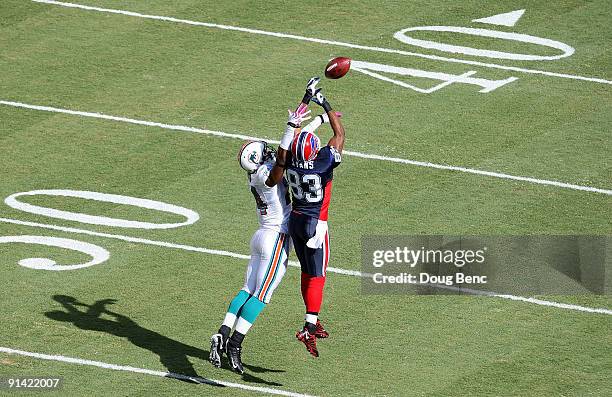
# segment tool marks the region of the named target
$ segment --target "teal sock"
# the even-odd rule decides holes
[[[249,298],[251,294],[241,289],[231,302],[228,309],[228,312],[233,314],[237,316]]]
[[[266,304],[258,299],[254,296],[251,296],[248,300],[244,305],[241,311],[240,316],[251,324],[253,324],[256,319],[266,305]]]

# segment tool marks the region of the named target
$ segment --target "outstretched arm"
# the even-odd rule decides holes
[[[344,145],[345,139],[345,131],[340,119],[337,114],[333,111],[331,106],[325,97],[322,92],[318,92],[313,99],[314,102],[322,106],[328,116],[331,127],[334,133],[334,135],[328,143],[329,146],[333,146],[338,152],[342,153]]]
[[[265,183],[268,187],[272,187],[279,183],[282,180],[285,168],[290,156],[288,150],[284,149],[279,146],[277,150],[276,161]]]
[[[265,183],[268,187],[272,187],[281,181],[290,156],[289,148],[295,135],[300,133],[301,129],[300,126],[303,121],[310,119],[310,112],[304,102],[302,103],[295,112],[288,110],[289,116],[286,129],[277,150],[276,161]]]
[[[290,157],[289,148],[293,139],[301,130],[300,126],[302,122],[311,118],[308,108],[309,101],[321,90],[315,87],[320,82],[320,77],[313,77],[308,81],[304,95],[300,104],[294,112],[288,110],[289,114],[289,118],[287,123],[287,127],[279,145],[276,156],[276,162],[269,175],[265,183],[268,187],[272,187],[281,181],[283,174]]]
[[[334,111],[328,111],[327,113],[329,118],[331,127],[334,133],[334,135],[330,140],[328,144],[329,146],[333,146],[339,153],[342,153],[344,145],[345,139],[345,131],[343,126],[339,118]]]

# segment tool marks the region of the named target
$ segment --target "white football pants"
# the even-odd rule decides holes
[[[251,253],[251,258],[248,265],[243,290],[244,290],[266,304],[269,303],[271,297],[274,291],[280,283],[287,269],[288,257],[292,247],[291,237],[287,234],[261,228],[256,231],[253,236],[250,243]]]

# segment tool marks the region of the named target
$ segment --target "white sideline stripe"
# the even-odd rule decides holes
[[[357,157],[376,160],[386,161],[417,166],[473,174],[505,179],[532,183],[535,184],[546,185],[575,190],[612,195],[612,190],[572,184],[558,181],[541,179],[529,177],[513,175],[490,171],[469,168],[458,166],[453,166],[413,160],[382,156],[381,155],[369,154],[344,150],[343,154],[351,155]]]
[[[454,287],[441,284],[431,284],[430,282],[429,286],[440,289],[444,289],[476,295],[486,296],[499,298],[536,304],[539,305],[571,310],[575,310],[584,312],[602,314],[612,315],[612,310],[601,308],[593,308],[576,305],[538,299],[512,295],[508,294],[501,294],[490,291]]]
[[[198,377],[193,377],[170,372],[159,371],[135,367],[119,365],[84,359],[63,356],[61,355],[52,355],[25,351],[4,347],[0,347],[0,352],[45,360],[56,361],[74,364],[90,366],[107,369],[130,372],[168,378],[174,378],[182,380],[188,380],[196,383],[235,388],[262,393],[293,397],[312,397],[309,395],[281,390],[265,387],[260,387],[237,383]]]
[[[90,6],[80,4],[48,0],[32,0],[34,2],[93,11],[102,12],[177,23],[241,32],[304,41],[350,48],[417,57],[422,58],[439,61],[472,65],[491,68],[513,71],[524,73],[535,74],[601,83],[606,84],[612,84],[612,81],[600,78],[581,76],[508,66],[496,64],[430,55],[389,48],[378,47],[355,44],[284,33],[267,31],[236,26],[211,23],[188,20],[164,16],[148,15],[124,10],[112,9]]]
[[[146,239],[98,232],[82,229],[46,224],[24,221],[6,218],[0,218],[0,222],[15,224],[25,226],[44,228],[63,232],[90,235],[91,236],[115,239],[133,243],[152,245],[168,248],[172,248],[223,256],[232,257],[238,259],[250,259],[250,255],[244,255],[222,250],[216,250],[166,242]]]
[[[557,181],[541,179],[531,177],[519,176],[484,170],[419,161],[346,150],[342,154],[367,159],[385,161],[422,167],[493,177],[503,179],[525,182],[542,185],[546,185],[569,189],[603,194],[608,195],[612,195],[612,190],[579,185]],[[34,105],[11,101],[0,100],[0,105],[4,105],[9,106],[34,110],[52,112],[122,122],[171,130],[188,132],[242,140],[259,140],[263,138],[244,135],[197,128],[128,118],[97,113],[71,110],[47,106]],[[269,139],[265,138],[268,142],[278,144],[279,140]]]
[[[43,228],[64,232],[82,234],[120,240],[133,243],[137,243],[204,253],[231,257],[235,258],[248,260],[251,256],[220,250],[215,250],[154,240],[96,232],[88,230],[51,225],[6,218],[0,218],[0,222],[15,224],[19,225]],[[524,302],[539,305],[584,312],[612,315],[612,310],[601,308],[593,308],[576,305],[525,297],[506,294],[499,294],[494,292],[459,288],[435,284],[429,284],[433,287],[444,289],[456,290],[472,294]],[[332,267],[328,267],[326,271],[340,274],[358,277],[371,277],[372,274],[351,270]],[[289,261],[289,265],[296,267],[300,267],[299,263],[295,261]]]
[[[84,229],[66,227],[55,225],[38,223],[6,218],[0,218],[0,222],[15,224],[25,226],[44,228],[63,232],[90,235],[91,236],[108,238],[120,240],[132,243],[151,245],[167,248],[171,248],[222,256],[230,257],[238,259],[249,260],[251,255],[240,254],[223,250],[217,250],[154,240],[126,236],[92,231]],[[326,271],[347,275],[358,276],[362,276],[362,272],[331,267],[328,267]],[[299,261],[288,261],[289,266],[300,267]]]

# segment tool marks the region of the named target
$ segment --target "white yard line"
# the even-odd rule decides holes
[[[84,229],[73,228],[47,224],[36,223],[7,218],[0,218],[0,222],[15,224],[25,226],[44,228],[64,232],[82,234],[98,237],[108,238],[120,240],[132,243],[151,245],[167,248],[171,248],[222,256],[245,260],[249,260],[251,256],[222,250],[218,250],[192,246],[160,241],[106,233],[97,232]],[[358,271],[330,267],[326,271],[340,274],[356,276],[360,277],[365,275]],[[300,267],[299,262],[295,261],[289,261],[289,265],[295,267]]]
[[[396,49],[361,45],[352,43],[329,40],[284,33],[278,32],[267,31],[236,26],[189,20],[175,18],[171,17],[145,14],[123,10],[98,7],[66,2],[47,0],[31,0],[35,2],[84,10],[123,15],[134,17],[205,27],[261,35],[270,36],[279,38],[303,41],[349,48],[423,58],[438,61],[456,63],[511,71],[532,74],[586,81],[612,85],[612,81],[601,78],[589,77],[531,69],[460,59],[443,57],[400,50]]]
[[[349,156],[373,160],[386,161],[396,163],[443,170],[452,171],[530,183],[588,192],[612,195],[612,190],[537,178],[513,175],[490,171],[412,160],[346,150],[343,153]],[[168,124],[109,115],[92,112],[78,111],[47,106],[35,105],[12,101],[0,100],[0,105],[3,105],[40,111],[44,111],[114,121],[178,131],[195,133],[242,140],[259,140],[263,138],[244,135],[177,125]],[[268,142],[278,144],[279,140],[267,139]]]
[[[96,232],[88,230],[18,220],[7,218],[0,218],[0,222],[33,227],[43,228],[63,232],[81,234],[99,237],[109,238],[129,242],[183,250],[223,256],[246,260],[250,259],[250,256],[222,250],[217,250],[167,242],[105,233]],[[480,295],[546,306],[589,313],[612,315],[612,310],[601,308],[593,308],[576,305],[538,299],[486,291],[467,289],[459,289],[442,285],[430,284],[433,287],[444,289],[457,290],[475,295]],[[373,275],[355,270],[351,270],[333,267],[327,267],[328,272],[358,277],[370,277]],[[296,267],[300,267],[299,263],[294,261],[289,261],[289,265]]]
[[[463,293],[467,293],[475,295],[487,296],[516,301],[518,301],[563,309],[580,311],[584,312],[602,314],[612,315],[612,310],[601,308],[593,308],[576,305],[544,300],[535,298],[530,298],[506,294],[502,294],[490,291],[470,289],[468,288],[461,288],[439,284],[431,284],[430,282],[429,286],[441,289],[451,290]]]
[[[214,386],[235,388],[250,391],[268,394],[293,397],[310,397],[310,395],[265,387],[261,387],[238,383],[224,381],[197,377],[192,377],[176,373],[159,371],[129,366],[119,365],[102,362],[59,355],[53,355],[31,352],[4,347],[0,347],[0,353],[30,357],[38,359],[62,362],[67,363],[108,369],[118,371],[122,371],[183,380],[188,380],[195,383],[212,385]]]

